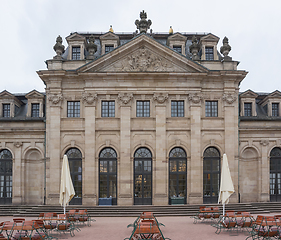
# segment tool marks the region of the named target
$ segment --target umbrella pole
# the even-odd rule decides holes
[[[225,203],[223,203],[223,217],[225,214]]]
[[[64,215],[66,212],[66,207],[64,205]]]

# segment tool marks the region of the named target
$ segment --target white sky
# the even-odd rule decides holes
[[[175,0],[143,0],[139,1],[131,0],[105,0],[101,1],[87,0],[0,0],[0,43],[1,49],[0,68],[1,72],[0,81],[0,92],[6,89],[12,93],[27,93],[34,89],[44,91],[45,86],[37,74],[37,70],[46,69],[45,60],[53,58],[55,54],[53,48],[57,36],[62,35],[63,43],[67,48],[66,38],[71,32],[107,32],[112,24],[115,32],[134,32],[136,28],[134,23],[139,17],[139,13],[144,9],[147,13],[148,19],[151,19],[153,32],[168,32],[169,26],[173,26],[174,32],[200,32],[212,33],[220,38],[218,50],[222,44],[224,36],[228,37],[232,50],[229,55],[235,60],[240,62],[238,68],[250,72],[240,85],[240,91],[252,90],[258,92],[272,92],[276,90],[281,91],[280,80],[281,56],[281,28],[281,0],[260,1],[246,0],[229,1],[225,0],[203,0],[199,1]]]

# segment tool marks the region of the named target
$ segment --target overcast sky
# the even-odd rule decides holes
[[[240,62],[238,68],[250,72],[240,85],[240,91],[252,90],[256,92],[272,92],[276,90],[281,91],[280,77],[281,63],[281,12],[281,0],[256,1],[250,0],[237,0],[233,1],[221,0],[204,0],[198,1],[176,0],[143,0],[139,1],[131,0],[105,0],[101,1],[93,0],[0,0],[0,43],[1,49],[0,68],[1,72],[0,83],[0,92],[4,90],[14,93],[27,93],[34,89],[44,91],[45,86],[35,71],[46,69],[45,60],[53,58],[55,54],[53,48],[57,36],[62,35],[63,43],[67,48],[66,38],[71,32],[107,32],[111,24],[115,32],[134,32],[136,28],[134,23],[139,17],[140,11],[145,10],[149,19],[151,19],[153,32],[168,32],[169,26],[173,26],[174,32],[199,32],[212,33],[220,38],[218,49],[222,44],[223,37],[227,36],[232,49],[229,55],[235,60]]]

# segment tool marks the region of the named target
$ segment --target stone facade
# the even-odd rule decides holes
[[[32,92],[24,96],[17,96],[4,91],[0,95],[1,109],[6,102],[29,107],[24,117],[0,117],[0,151],[6,149],[12,153],[12,204],[44,204],[57,205],[59,201],[60,173],[63,156],[71,149],[77,149],[81,154],[81,168],[78,175],[77,186],[81,183],[80,205],[98,205],[103,193],[103,169],[101,153],[104,149],[112,149],[116,154],[116,173],[106,177],[115,176],[117,180],[107,180],[106,191],[113,186],[106,198],[112,197],[116,200],[114,204],[123,205],[143,204],[164,205],[170,204],[172,197],[184,197],[185,204],[199,204],[210,201],[215,202],[217,193],[208,193],[207,189],[211,177],[212,184],[218,186],[215,174],[205,164],[207,149],[215,149],[219,154],[219,163],[223,153],[227,154],[235,191],[230,200],[231,202],[270,201],[270,151],[275,147],[281,148],[280,117],[262,118],[256,108],[256,103],[262,108],[281,101],[280,92],[262,95],[249,91],[239,94],[239,84],[248,75],[246,71],[237,69],[238,62],[233,60],[228,56],[229,50],[222,57],[217,50],[219,38],[212,34],[197,35],[193,34],[165,34],[149,33],[117,34],[109,32],[102,34],[90,34],[74,33],[67,37],[68,46],[65,51],[59,38],[60,47],[54,47],[57,54],[53,59],[47,60],[47,69],[36,72],[46,85],[46,93]],[[172,193],[172,163],[171,153],[175,148],[185,152],[184,191],[176,194]],[[137,163],[145,159],[136,157],[136,152],[140,149],[146,149],[151,155],[151,173],[136,175]],[[38,118],[31,117],[31,107],[33,102],[40,103],[40,114]],[[245,116],[244,103],[253,103],[252,113],[250,117]],[[142,201],[138,201],[138,178],[142,176]],[[90,36],[92,49],[89,59],[87,49]],[[142,112],[139,104],[148,104],[148,111]],[[103,104],[111,104],[111,113]],[[182,182],[177,180],[175,187],[180,188]],[[182,103],[180,112],[174,104]],[[150,177],[151,189],[146,183]],[[178,169],[177,176],[183,176]]]

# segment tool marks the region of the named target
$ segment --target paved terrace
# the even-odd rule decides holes
[[[157,217],[157,220],[165,225],[165,227],[160,227],[163,233],[164,237],[169,238],[173,240],[184,240],[188,239],[197,240],[223,240],[227,239],[236,240],[243,240],[247,237],[246,233],[239,232],[238,236],[233,236],[228,233],[229,232],[223,231],[219,234],[215,234],[216,228],[212,227],[210,223],[201,223],[193,224],[193,220],[190,216],[178,217],[173,217]],[[127,224],[133,223],[136,218],[134,217],[94,217],[95,220],[90,227],[86,226],[82,226],[80,232],[75,232],[75,236],[71,237],[68,233],[59,235],[59,239],[85,240],[89,239],[104,240],[122,240],[127,237],[130,237],[133,228],[127,228]],[[13,217],[11,216],[4,216],[0,217],[0,221],[8,220],[12,221]],[[35,218],[33,217],[26,217],[27,221]],[[270,215],[274,215],[272,212]],[[253,216],[256,217],[256,214]]]

